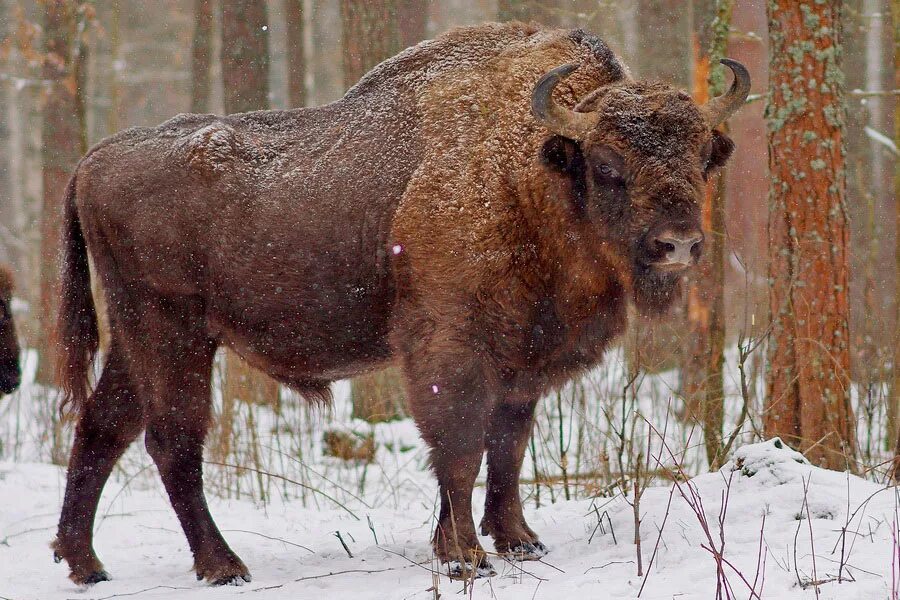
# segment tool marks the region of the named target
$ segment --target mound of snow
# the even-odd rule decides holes
[[[781,485],[810,474],[810,464],[803,455],[788,447],[780,438],[776,437],[764,442],[744,446],[739,448],[734,452],[732,461],[726,465],[725,469],[738,470],[746,477],[759,477],[755,482],[763,486],[772,484]]]

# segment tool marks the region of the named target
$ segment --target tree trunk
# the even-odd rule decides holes
[[[212,0],[194,0],[194,28],[192,42],[191,86],[191,112],[198,113],[204,113],[209,111],[210,88],[210,69],[212,50]]]
[[[41,327],[38,343],[40,356],[37,380],[46,385],[56,385],[54,370],[56,359],[51,332],[55,330],[59,291],[58,264],[59,244],[63,211],[62,201],[67,183],[77,162],[86,149],[86,137],[82,96],[84,49],[77,32],[77,2],[70,0],[48,0],[44,5],[44,37],[45,41],[42,76],[48,82],[43,110],[42,141],[42,186],[40,277],[40,306],[39,311]]]
[[[398,11],[398,24],[400,35],[400,45],[404,48],[414,45],[425,39],[428,19],[428,8],[426,0],[399,0]]]
[[[7,97],[7,82],[0,80],[0,262],[10,264],[15,255],[14,242],[12,238],[12,228],[6,225],[14,221],[13,205],[10,200],[12,195],[12,182],[11,163],[9,159],[11,148],[9,115],[7,111],[7,102],[12,99]],[[6,3],[0,0],[0,37],[4,39],[14,31],[13,26]],[[12,72],[6,55],[0,55],[0,70],[8,73]]]
[[[688,89],[691,84],[690,70],[692,50],[691,45],[691,11],[687,9],[685,0],[637,0],[636,5],[639,38],[642,43],[639,49],[636,66],[640,78],[656,79]]]
[[[770,180],[769,269],[772,328],[769,340],[765,434],[777,435],[806,454],[814,464],[835,469],[855,468],[855,440],[849,381],[848,228],[845,200],[843,79],[841,73],[841,1],[802,4],[789,0],[770,0],[768,6],[770,53],[769,99],[767,109]],[[796,85],[796,72],[801,72],[809,85]]]
[[[305,107],[307,102],[306,85],[306,60],[304,26],[304,0],[285,0],[285,15],[287,34],[286,42],[287,46],[288,94],[288,104],[290,108]]]
[[[228,114],[269,108],[269,78],[268,25],[265,0],[228,0],[223,2],[222,61],[225,110]]]
[[[397,53],[403,45],[399,28],[399,10],[405,0],[340,0],[341,16],[343,35],[342,50],[344,83],[347,88],[353,85],[370,69],[383,60]],[[362,376],[354,379],[351,384],[352,416],[371,422],[392,420],[403,416],[405,404],[401,376],[397,369],[392,368],[385,371]]]
[[[228,0],[223,2],[222,25],[222,75],[224,90],[224,107],[227,114],[268,108],[269,77],[268,30],[265,0]],[[254,404],[277,406],[279,399],[279,387],[277,383],[262,373],[252,368],[236,354],[230,350],[225,352],[225,374],[223,380],[223,417],[221,421],[223,432],[220,437],[220,442],[230,446],[232,419],[235,407],[239,401]]]
[[[724,415],[724,355],[725,333],[724,295],[725,225],[725,172],[719,171],[705,190],[702,209],[702,223],[705,234],[704,257],[697,269],[690,277],[687,293],[687,319],[689,326],[686,355],[682,368],[682,386],[686,405],[700,423],[703,431],[708,465],[711,470],[718,470],[724,458],[722,435]],[[726,53],[733,0],[719,0],[713,7],[704,1],[706,10],[695,10],[704,19],[703,34],[695,38],[694,96],[697,104],[703,104],[711,97],[725,92],[724,68],[718,62]]]
[[[896,306],[893,369],[892,393],[888,400],[888,422],[889,432],[896,440],[893,474],[894,482],[900,482],[900,421],[900,373],[900,159],[895,157],[894,178],[894,190],[896,218],[895,261],[895,293],[894,297]],[[891,5],[893,25],[894,59],[895,89],[900,89],[900,0],[893,0]],[[894,119],[894,142],[900,148],[900,102],[895,106]]]
[[[399,52],[402,48],[398,16],[399,0],[341,0],[340,6],[343,35],[342,46],[342,63],[345,88],[349,88],[375,65]]]
[[[513,21],[521,21],[526,22],[535,21],[545,25],[559,25],[561,13],[559,0],[498,0],[497,7],[497,17],[500,22]]]

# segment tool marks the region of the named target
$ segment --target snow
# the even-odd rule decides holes
[[[187,543],[157,479],[138,485],[135,477],[113,479],[105,490],[97,520],[95,546],[114,580],[81,590],[66,578],[66,565],[54,565],[48,545],[53,535],[64,488],[64,470],[48,464],[2,462],[0,471],[0,597],[49,600],[72,598],[97,599],[121,596],[166,599],[221,599],[247,593],[259,600],[321,596],[332,598],[433,599],[435,580],[443,597],[456,597],[464,584],[435,575],[428,541],[434,519],[435,487],[420,461],[410,460],[398,466],[416,485],[399,485],[399,501],[374,504],[365,497],[345,500],[347,511],[326,501],[304,507],[297,499],[274,496],[266,503],[210,497],[211,509],[226,538],[251,569],[253,581],[240,588],[212,588],[194,579]],[[700,546],[709,542],[686,498],[699,497],[715,544],[719,542],[719,513],[725,499],[724,542],[725,576],[736,598],[751,598],[749,585],[764,599],[816,597],[813,587],[801,588],[813,579],[829,581],[819,588],[821,598],[861,599],[896,598],[897,543],[897,489],[880,486],[852,475],[817,469],[777,440],[740,447],[720,472],[701,475],[674,487],[648,487],[641,500],[641,534],[644,568],[657,548],[641,598],[714,599],[717,569],[713,557]],[[537,509],[530,502],[525,515],[552,551],[542,562],[508,563],[494,557],[498,577],[475,581],[472,598],[634,598],[644,582],[636,573],[632,507],[622,496],[557,502]],[[390,425],[404,436],[412,433],[409,422]],[[353,556],[349,558],[334,533],[339,531]],[[483,502],[483,487],[476,488],[476,507]]]
[[[0,402],[0,599],[95,600],[117,597],[166,600],[235,598],[244,593],[261,600],[305,598],[327,595],[329,599],[433,599],[435,582],[443,598],[464,597],[491,599],[635,598],[643,585],[642,599],[715,599],[717,570],[706,533],[688,500],[700,499],[714,547],[720,546],[719,517],[724,498],[724,573],[735,598],[752,598],[750,586],[764,599],[817,598],[810,581],[827,581],[819,586],[820,599],[896,599],[900,580],[897,490],[849,474],[819,470],[778,440],[739,446],[723,469],[672,484],[660,479],[645,491],[640,502],[642,554],[647,583],[637,576],[633,509],[622,495],[591,498],[591,490],[607,491],[604,480],[576,482],[569,502],[558,485],[553,495],[542,485],[537,508],[533,484],[521,485],[527,520],[551,551],[541,562],[508,563],[493,557],[498,576],[478,581],[463,595],[463,584],[438,574],[429,546],[436,510],[436,484],[427,467],[427,453],[411,420],[372,425],[350,420],[349,384],[339,382],[331,410],[310,407],[285,394],[280,415],[263,406],[252,408],[260,457],[249,452],[248,407],[236,416],[237,434],[229,461],[284,476],[259,479],[255,473],[206,464],[206,490],[212,513],[228,542],[250,569],[254,579],[241,587],[213,588],[194,579],[190,551],[153,466],[140,442],[127,451],[106,487],[97,515],[95,548],[114,580],[82,590],[67,579],[67,566],[53,563],[49,544],[54,536],[65,484],[65,469],[50,464],[49,423],[53,423],[52,393],[33,385],[36,356],[29,350],[23,357],[25,386]],[[676,469],[676,462],[692,475],[705,470],[701,441],[666,414],[677,412],[672,371],[638,379],[635,401],[623,399],[624,357],[611,350],[602,368],[577,385],[589,395],[580,398],[574,385],[543,401],[536,420],[536,455],[526,454],[523,479],[560,474],[559,435],[566,437],[570,480],[581,456],[580,472],[600,472],[615,460],[609,423],[638,423],[629,430],[636,447],[651,447],[648,469]],[[373,436],[378,450],[373,464],[349,463],[323,454],[322,434],[331,429]],[[739,409],[735,382],[726,377],[728,432]],[[651,430],[630,418],[637,411],[666,435],[665,447]],[[485,469],[475,490],[475,524],[481,520]],[[334,533],[338,532],[352,554],[350,559]],[[492,549],[490,537],[481,537],[485,549]]]

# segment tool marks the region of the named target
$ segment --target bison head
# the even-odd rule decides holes
[[[551,98],[556,85],[576,69],[577,65],[564,65],[546,74],[537,83],[532,94],[532,110],[538,121],[554,134],[544,143],[541,153],[544,165],[568,179],[574,218],[586,223],[597,251],[625,271],[637,307],[653,313],[665,309],[675,296],[683,272],[699,260],[704,238],[701,226],[701,199],[708,174],[725,164],[733,149],[733,142],[715,128],[744,103],[750,88],[749,72],[735,60],[721,60],[735,75],[730,91],[698,106],[688,94],[661,83],[622,81],[594,90],[572,110],[558,104]]]
[[[12,275],[0,264],[0,395],[13,392],[18,387],[21,377],[19,362],[19,349],[12,314],[11,302],[12,290]]]

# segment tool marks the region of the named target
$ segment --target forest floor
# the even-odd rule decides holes
[[[253,581],[239,587],[211,587],[195,580],[189,548],[154,467],[141,443],[134,444],[120,461],[100,500],[94,546],[114,580],[83,589],[68,581],[66,564],[53,564],[51,547],[65,487],[65,469],[49,463],[52,456],[66,456],[72,426],[55,430],[54,395],[29,382],[15,395],[0,399],[0,600],[109,600],[115,598],[146,600],[297,599],[372,600],[456,598],[491,599],[645,598],[650,599],[783,599],[900,600],[900,490],[855,476],[816,468],[776,440],[741,445],[721,470],[707,474],[701,441],[692,428],[673,418],[672,383],[667,373],[647,378],[628,403],[622,394],[621,359],[611,354],[605,366],[582,384],[542,402],[523,472],[522,494],[528,521],[551,551],[541,562],[511,562],[492,557],[498,576],[468,585],[444,576],[429,550],[437,503],[436,483],[428,467],[428,453],[410,419],[374,425],[350,419],[349,384],[338,382],[331,409],[314,408],[283,392],[280,407],[241,405],[235,411],[227,456],[215,458],[221,442],[221,397],[215,393],[216,424],[208,441],[206,487],[212,514],[230,545],[251,570]],[[642,573],[638,575],[633,489],[616,487],[616,444],[624,430],[634,456],[643,447],[644,471],[657,473],[639,502]],[[376,451],[372,462],[355,462],[324,455],[323,433],[337,431],[373,440]],[[484,499],[484,467],[473,500],[478,524]],[[728,415],[739,413],[740,404],[729,382]],[[25,360],[26,381],[32,381],[36,361],[30,352]],[[866,446],[879,447],[882,442],[872,437]],[[490,538],[482,537],[484,548],[492,550]]]
[[[64,487],[64,469],[46,464],[0,463],[0,597],[14,599],[218,599],[244,597],[262,600],[311,598],[434,599],[436,583],[441,598],[635,598],[645,585],[641,598],[715,599],[718,580],[734,598],[897,599],[900,552],[897,541],[898,491],[850,475],[818,469],[802,462],[802,457],[772,441],[744,446],[720,472],[702,475],[672,487],[648,487],[640,503],[642,552],[646,581],[637,575],[633,509],[623,497],[562,501],[526,511],[530,523],[552,550],[543,562],[513,563],[494,558],[499,576],[476,581],[472,587],[436,574],[428,543],[433,524],[435,488],[428,473],[418,468],[408,474],[417,484],[403,487],[400,510],[375,506],[364,497],[338,506],[301,506],[299,502],[275,498],[264,505],[248,500],[210,499],[212,512],[227,539],[253,572],[253,581],[240,587],[212,588],[195,580],[184,537],[159,482],[137,486],[127,481],[111,481],[103,496],[97,520],[96,548],[114,579],[90,588],[79,588],[66,579],[67,566],[53,564],[50,548]],[[720,573],[715,556],[724,543]],[[343,549],[335,533],[339,531],[352,556]],[[477,501],[483,500],[483,488],[476,489]]]

